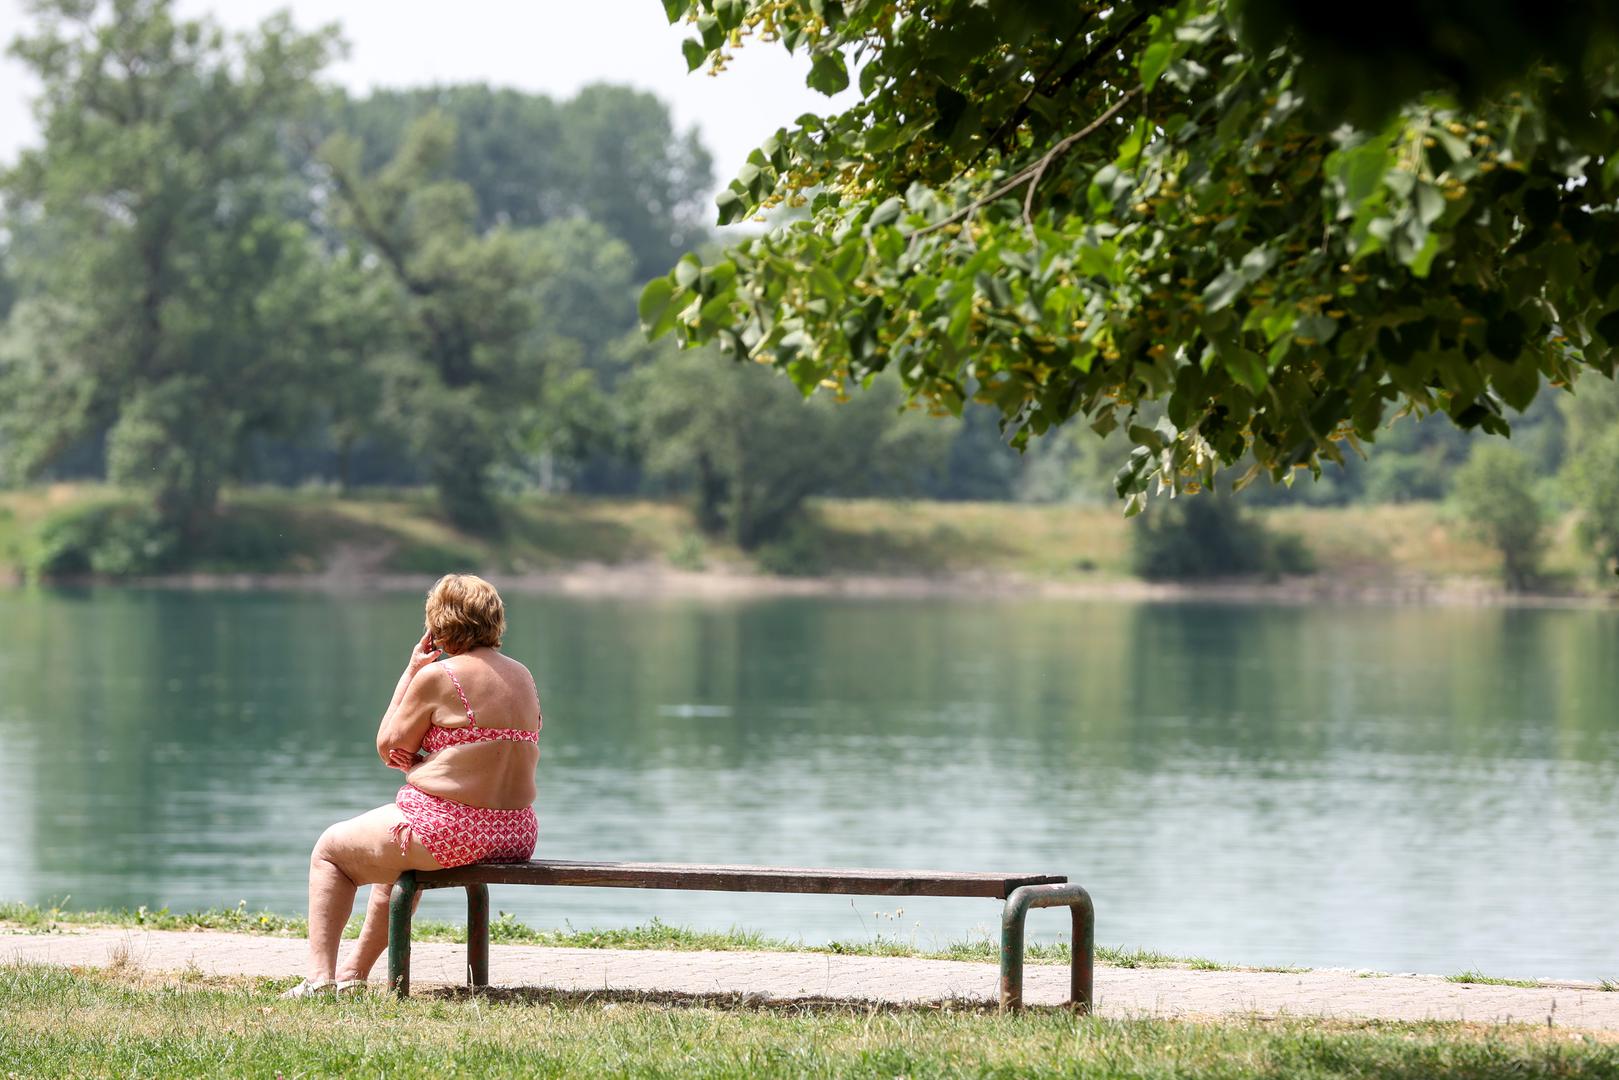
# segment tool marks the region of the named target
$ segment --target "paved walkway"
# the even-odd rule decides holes
[[[1095,980],[1098,1012],[1105,1016],[1222,1016],[1241,1015],[1548,1023],[1571,1028],[1619,1031],[1619,992],[1605,992],[1590,984],[1546,984],[1532,988],[1452,983],[1436,976],[1364,976],[1337,969],[1290,973],[1098,967]],[[645,951],[496,945],[491,948],[491,983],[575,991],[605,990],[699,995],[740,994],[761,1001],[809,998],[904,1004],[950,1000],[995,1001],[998,977],[994,964],[924,959],[867,957],[808,953]],[[0,961],[103,967],[122,962],[150,972],[196,970],[212,975],[293,976],[302,970],[302,940],[210,932],[170,932],[117,929],[69,930],[40,934],[0,933]],[[465,983],[464,945],[415,943],[411,972],[415,986]],[[1067,998],[1067,967],[1030,964],[1025,968],[1025,998],[1031,1004],[1059,1004]],[[385,958],[373,978],[382,979]]]

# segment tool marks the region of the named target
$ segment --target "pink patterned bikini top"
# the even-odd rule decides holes
[[[443,669],[450,677],[462,704],[468,721],[468,726],[464,728],[443,728],[435,725],[430,727],[421,744],[421,749],[431,754],[452,746],[491,741],[537,742],[539,731],[508,728],[478,728],[474,712],[457,677],[445,658],[437,661],[443,665]],[[537,717],[539,726],[543,727],[543,717]]]

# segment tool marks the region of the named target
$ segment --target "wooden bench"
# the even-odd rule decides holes
[[[741,866],[541,860],[522,863],[483,863],[436,871],[406,871],[393,888],[390,911],[389,984],[402,998],[410,992],[411,921],[417,893],[430,888],[465,887],[468,900],[468,964],[470,985],[476,988],[488,985],[489,933],[489,884],[890,896],[981,897],[1004,900],[1000,965],[1000,1002],[1003,1009],[1021,1009],[1025,919],[1030,908],[1067,906],[1072,916],[1071,1006],[1087,1013],[1092,1003],[1094,912],[1088,892],[1059,875],[960,873],[866,869],[818,869]]]

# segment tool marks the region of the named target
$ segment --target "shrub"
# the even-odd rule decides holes
[[[1185,580],[1311,572],[1314,562],[1300,538],[1290,535],[1274,536],[1260,521],[1244,513],[1231,497],[1210,492],[1158,502],[1139,518],[1132,540],[1131,565],[1134,573],[1145,580]]]
[[[28,570],[30,577],[50,579],[92,573],[120,577],[160,572],[172,566],[180,548],[178,531],[164,522],[154,507],[125,503],[100,503],[70,509],[47,519],[42,526]]]
[[[1543,510],[1535,494],[1533,469],[1528,460],[1511,447],[1498,443],[1477,443],[1466,464],[1457,472],[1452,498],[1469,531],[1501,553],[1505,585],[1514,591],[1529,587],[1537,575],[1541,550]]]
[[[760,546],[755,550],[755,558],[760,568],[774,575],[812,577],[823,572],[825,563],[823,546],[811,527],[801,518],[786,527],[775,540]]]
[[[706,563],[706,548],[701,536],[694,533],[686,533],[680,540],[675,547],[668,555],[668,562],[676,569],[694,572],[704,570]]]
[[[156,507],[129,502],[113,501],[72,507],[44,520],[26,570],[35,579],[53,579],[92,574],[114,577],[129,577],[168,572],[181,567],[237,571],[281,569],[309,543],[287,514],[271,510],[229,511],[204,517],[189,537],[164,520]]]
[[[231,507],[204,519],[196,533],[182,549],[186,565],[205,570],[240,571],[272,571],[287,568],[299,554],[314,558],[313,546],[296,515],[269,507]]]

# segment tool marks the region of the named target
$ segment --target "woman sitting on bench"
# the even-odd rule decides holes
[[[407,774],[394,802],[329,827],[314,846],[309,870],[309,955],[307,976],[286,997],[361,987],[387,943],[390,890],[402,871],[447,868],[485,861],[525,861],[532,855],[537,835],[535,774],[541,718],[535,683],[527,667],[499,651],[505,627],[504,605],[494,587],[477,576],[451,574],[438,581],[427,596],[425,630],[399,680],[378,731],[376,748],[384,763]],[[341,934],[351,913],[358,885],[372,885],[361,934],[340,973],[336,965]]]

